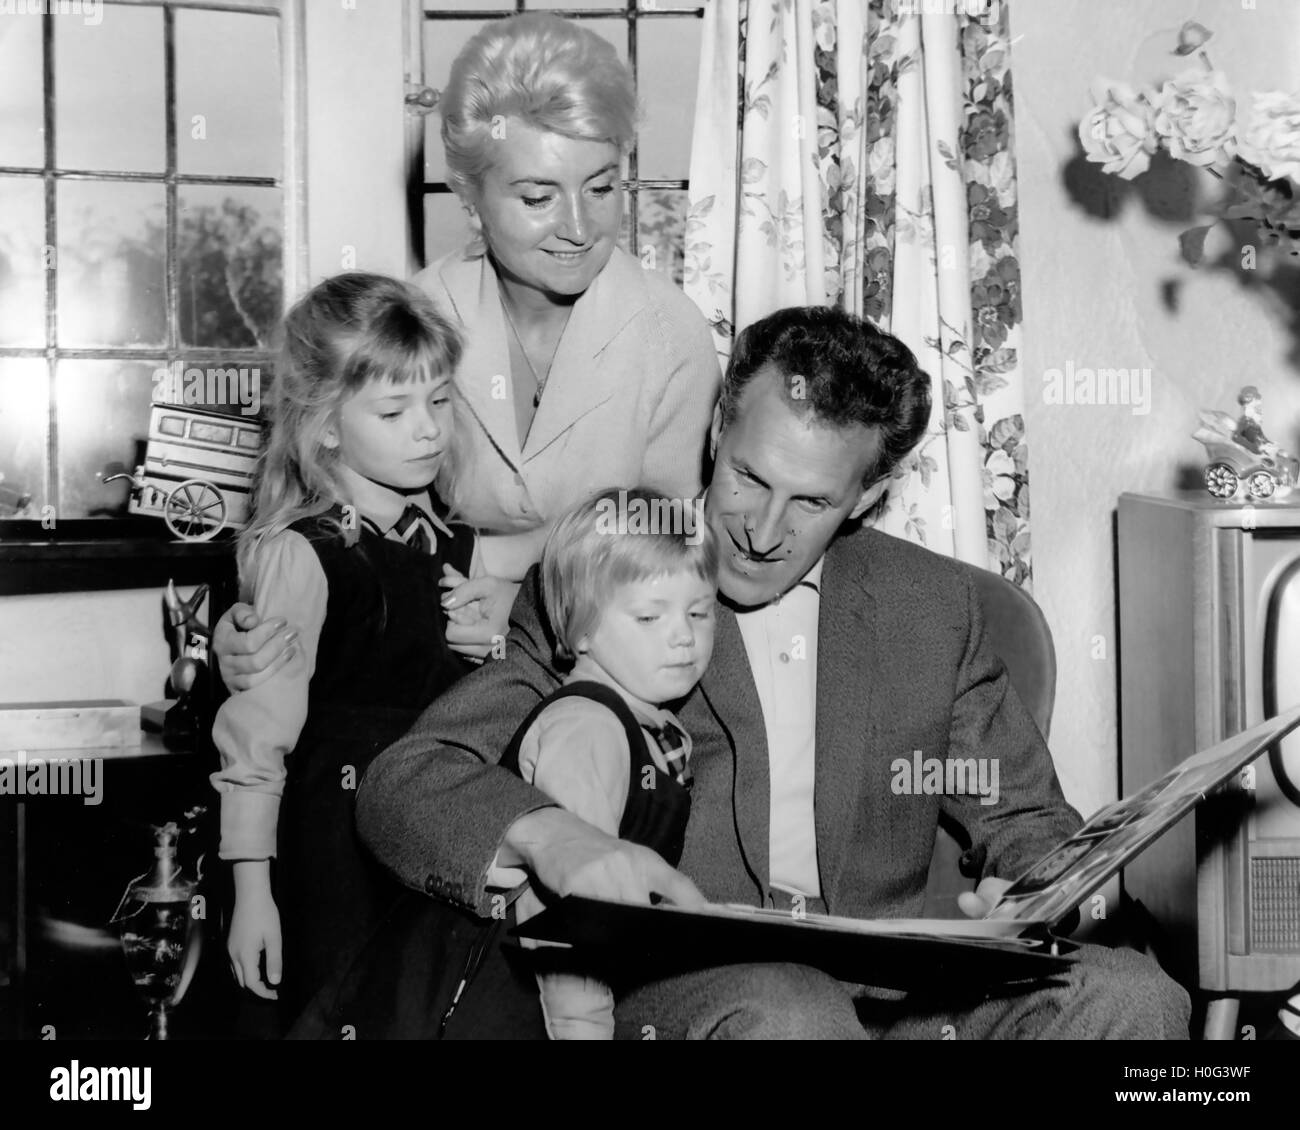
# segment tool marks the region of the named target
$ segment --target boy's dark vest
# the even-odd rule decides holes
[[[620,721],[628,744],[630,759],[628,791],[618,838],[652,848],[674,867],[679,863],[684,845],[686,825],[690,808],[690,791],[653,762],[641,725],[626,702],[613,688],[595,681],[585,680],[563,686],[538,704],[518,728],[499,764],[519,775],[519,753],[524,736],[547,707],[565,698],[585,698],[610,710]]]

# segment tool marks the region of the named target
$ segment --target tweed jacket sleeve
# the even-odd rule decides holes
[[[1014,879],[1080,826],[1079,815],[1064,799],[1048,749],[1029,713],[1012,688],[1006,669],[986,640],[982,606],[969,575],[963,574],[970,628],[959,661],[950,731],[949,758],[977,758],[996,768],[999,795],[995,804],[986,804],[981,797],[971,794],[944,796],[943,807],[970,834],[972,850],[984,854],[983,875]]]

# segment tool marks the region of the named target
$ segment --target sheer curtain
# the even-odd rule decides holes
[[[934,381],[935,414],[921,447],[897,472],[880,528],[996,571],[1028,588],[1030,561],[1023,377],[1019,367],[1020,308],[1016,187],[1007,3],[961,0],[949,5],[889,0],[712,0],[706,10],[691,168],[685,287],[713,326],[720,355],[729,356],[734,331],[786,304],[832,304],[867,316],[908,343]]]

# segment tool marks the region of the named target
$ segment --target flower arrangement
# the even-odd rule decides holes
[[[1078,134],[1088,160],[1100,164],[1104,172],[1130,180],[1145,172],[1157,150],[1222,179],[1227,192],[1210,210],[1213,220],[1183,232],[1179,240],[1184,259],[1193,265],[1201,262],[1206,235],[1219,222],[1239,220],[1254,222],[1263,244],[1275,246],[1291,255],[1300,255],[1300,100],[1299,94],[1251,91],[1249,112],[1241,112],[1226,76],[1211,65],[1205,46],[1214,33],[1193,20],[1181,27],[1174,55],[1196,56],[1199,64],[1156,87],[1135,88],[1125,83],[1099,79],[1091,89],[1095,107],[1079,124]]]

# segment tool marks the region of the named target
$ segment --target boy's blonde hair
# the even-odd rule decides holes
[[[704,519],[699,500],[671,498],[651,487],[605,488],[572,508],[557,521],[545,544],[541,564],[544,600],[556,639],[558,658],[570,662],[576,659],[578,642],[595,629],[615,590],[623,585],[686,571],[716,586],[719,562],[717,537]]]

